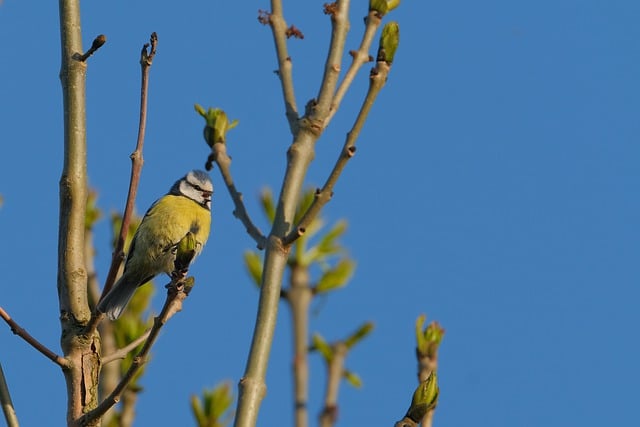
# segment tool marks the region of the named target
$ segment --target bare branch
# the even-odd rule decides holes
[[[281,0],[271,0],[271,13],[263,13],[262,16],[264,21],[270,25],[275,44],[278,63],[278,69],[276,73],[280,80],[282,88],[285,105],[285,112],[292,135],[297,135],[299,115],[295,96],[292,71],[292,62],[287,50],[287,25],[283,16]]]
[[[328,116],[325,122],[325,127],[327,126],[338,109],[343,98],[350,86],[357,73],[364,64],[373,60],[369,52],[376,33],[382,21],[380,15],[374,11],[370,11],[365,20],[365,31],[358,51],[351,51],[352,62],[337,90],[332,101]]]
[[[101,362],[103,366],[117,360],[125,358],[127,354],[133,350],[147,339],[150,334],[152,329],[150,328],[145,331],[141,336],[124,347],[106,356],[102,356]]]
[[[10,327],[12,332],[25,340],[29,344],[49,359],[62,368],[65,369],[70,367],[69,360],[59,356],[37,340],[37,339],[32,336],[24,329],[17,324],[1,306],[0,308],[0,316]]]
[[[388,74],[390,70],[390,65],[381,60],[371,72],[369,89],[361,107],[360,111],[351,130],[348,133],[342,150],[332,170],[323,187],[316,192],[316,196],[313,202],[300,221],[289,233],[284,239],[284,244],[287,245],[292,243],[303,234],[307,227],[319,213],[323,206],[331,199],[335,185],[348,161],[352,158],[356,151],[355,143],[358,137],[377,96],[386,82]]]
[[[156,50],[158,39],[155,32],[150,35],[150,43],[144,44],[140,55],[141,75],[141,86],[140,109],[139,124],[137,142],[135,151],[130,156],[132,163],[129,188],[126,204],[122,220],[120,231],[113,254],[112,260],[102,293],[102,296],[106,295],[114,284],[121,263],[124,259],[124,243],[127,235],[135,204],[142,167],[144,162],[143,157],[143,148],[145,135],[147,114],[148,82],[150,69]],[[93,331],[102,317],[100,314],[95,311],[90,323],[86,329],[86,333]]]
[[[231,197],[234,203],[235,208],[233,214],[237,218],[242,222],[245,227],[248,234],[255,240],[258,249],[263,250],[266,244],[266,238],[262,232],[251,220],[247,212],[243,202],[243,196],[236,188],[231,173],[231,158],[228,156],[225,143],[217,142],[212,145],[212,153],[209,160],[215,161],[219,168],[223,179]]]
[[[332,25],[332,32],[330,46],[326,62],[322,81],[313,114],[311,118],[324,120],[327,116],[333,99],[340,72],[345,43],[349,28],[349,23],[348,16],[350,4],[350,0],[337,0],[330,13]]]

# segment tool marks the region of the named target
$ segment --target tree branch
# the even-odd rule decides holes
[[[154,324],[144,345],[133,361],[131,365],[111,394],[104,399],[97,407],[80,418],[79,425],[83,426],[93,421],[98,419],[120,400],[120,397],[141,367],[148,362],[148,355],[151,349],[158,337],[161,329],[171,317],[182,309],[182,303],[189,293],[192,285],[185,285],[185,279],[173,279],[167,287],[168,288],[166,301],[159,315],[154,318]]]
[[[350,51],[352,58],[352,62],[348,70],[338,88],[331,103],[329,114],[325,122],[325,128],[339,108],[341,101],[348,90],[353,80],[360,69],[367,62],[373,61],[373,57],[369,53],[371,45],[382,20],[378,12],[374,11],[370,11],[365,19],[365,31],[358,51]]]
[[[301,219],[299,223],[284,239],[284,244],[287,245],[292,243],[303,234],[308,226],[319,213],[324,205],[330,200],[333,195],[333,189],[336,183],[348,161],[352,158],[356,150],[355,143],[358,137],[377,96],[385,84],[390,69],[390,65],[383,61],[379,61],[376,67],[371,71],[369,89],[353,126],[347,135],[346,141],[333,169],[322,188],[317,191],[313,202]]]
[[[0,363],[0,401],[7,425],[7,427],[19,427],[19,422],[15,410],[5,378],[4,373]]]
[[[265,248],[266,242],[266,238],[259,228],[252,222],[247,212],[243,202],[243,196],[236,188],[232,177],[230,168],[231,164],[231,159],[228,155],[226,149],[226,144],[221,142],[216,142],[211,146],[212,151],[210,159],[216,162],[219,167],[221,174],[230,195],[234,203],[234,208],[233,215],[241,221],[245,227],[248,234],[253,238],[257,245],[257,248],[261,250]]]
[[[142,335],[124,347],[119,349],[112,353],[106,356],[102,356],[101,362],[103,366],[112,362],[119,359],[124,359],[128,353],[135,349],[139,345],[147,339],[153,329],[149,328]]]
[[[294,354],[292,366],[294,382],[294,411],[295,427],[308,427],[308,400],[309,378],[308,351],[309,327],[309,307],[313,297],[313,292],[311,287],[308,267],[296,263],[291,266],[290,286],[285,294],[285,298],[291,308],[293,332],[293,340]]]
[[[341,64],[344,51],[344,47],[350,24],[348,18],[350,4],[350,0],[338,0],[329,12],[332,24],[332,32],[330,46],[325,65],[325,70],[314,110],[313,119],[322,119],[323,126],[329,112],[330,106],[334,96],[335,90],[341,70]]]
[[[290,231],[293,225],[297,205],[309,166],[314,156],[315,144],[323,130],[322,126],[328,112],[329,104],[333,96],[348,26],[347,16],[349,0],[338,0],[331,45],[319,98],[320,104],[311,104],[309,112],[305,117],[298,121],[298,128],[294,135],[294,140],[288,151],[286,172],[283,181],[272,228],[267,241],[256,323],[244,376],[240,382],[235,427],[252,427],[256,425],[259,408],[266,389],[265,378],[277,317],[282,281],[291,245],[283,245],[283,239]],[[281,13],[281,5],[279,0],[273,0],[272,7],[277,12]]]
[[[0,316],[9,326],[14,334],[20,337],[42,354],[62,368],[66,369],[70,367],[70,364],[68,360],[59,356],[37,340],[37,339],[32,336],[24,329],[17,324],[1,306],[0,308]]]
[[[347,346],[344,342],[340,341],[332,345],[333,355],[330,361],[327,361],[327,387],[325,392],[324,405],[323,409],[319,417],[319,425],[322,427],[330,427],[336,424],[338,412],[338,404],[337,406],[339,387],[340,383],[343,377],[345,360],[348,350]]]
[[[292,71],[292,62],[287,50],[287,38],[286,34],[287,28],[286,22],[283,15],[281,0],[271,0],[271,13],[267,15],[268,22],[271,28],[277,55],[278,65],[277,74],[280,80],[284,99],[286,115],[292,135],[296,135],[298,131],[298,123],[299,117],[294,90]]]
[[[143,45],[140,56],[141,74],[141,84],[140,107],[139,124],[137,142],[135,151],[130,156],[132,163],[129,188],[128,194],[120,231],[112,257],[112,261],[103,290],[102,296],[107,294],[113,285],[121,263],[124,259],[124,254],[123,250],[130,223],[133,213],[142,167],[144,162],[143,155],[143,148],[146,128],[147,110],[148,86],[149,74],[153,59],[155,57],[158,39],[155,32],[150,35],[150,42]]]

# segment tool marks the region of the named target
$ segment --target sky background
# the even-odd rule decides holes
[[[360,391],[342,384],[338,426],[387,426],[403,417],[416,384],[414,321],[421,312],[447,329],[440,353],[440,397],[435,426],[636,426],[639,373],[637,329],[640,322],[640,196],[640,119],[640,1],[629,0],[456,1],[448,2],[405,1],[385,19],[400,22],[401,41],[390,76],[359,139],[357,155],[348,164],[323,215],[327,221],[348,220],[350,226],[342,241],[359,265],[348,287],[314,303],[310,329],[331,340],[345,337],[366,320],[375,322],[376,330],[349,355],[347,367],[361,375],[364,385]],[[97,34],[105,34],[109,41],[89,62],[87,81],[88,172],[105,215],[123,209],[137,129],[139,101],[139,50],[155,30],[160,44],[151,74],[145,161],[137,205],[140,214],[188,170],[203,167],[208,151],[201,135],[203,120],[193,111],[193,103],[223,108],[241,124],[228,135],[233,175],[251,214],[263,231],[267,229],[257,198],[263,187],[280,188],[289,138],[270,30],[257,22],[257,10],[269,8],[268,2],[81,2],[85,50]],[[4,203],[0,210],[1,306],[35,337],[60,353],[56,284],[58,199],[63,147],[58,11],[56,2],[5,1],[0,4],[0,190]],[[188,396],[225,379],[235,384],[242,376],[253,329],[258,295],[243,267],[242,252],[256,246],[232,213],[232,201],[214,169],[213,235],[192,271],[198,283],[182,310],[163,330],[143,380],[136,425],[192,425]],[[64,425],[66,387],[59,369],[0,324],[0,357],[22,425]],[[306,36],[289,42],[299,107],[317,94],[331,27],[319,1],[285,3],[285,18]],[[287,307],[282,305],[258,426],[292,426],[290,322]],[[306,187],[322,184],[337,156],[365,92],[369,66],[365,66],[319,145]],[[104,220],[96,225],[97,270],[103,282],[111,256],[109,224]],[[310,415],[314,426],[325,384],[321,358],[312,354]],[[366,3],[353,1],[347,50],[358,47]],[[157,293],[151,305],[158,311],[165,297]]]

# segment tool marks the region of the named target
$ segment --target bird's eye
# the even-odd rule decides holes
[[[202,191],[202,188],[198,185],[194,185],[194,188],[198,191]]]

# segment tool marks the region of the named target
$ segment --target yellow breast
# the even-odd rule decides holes
[[[174,257],[170,252],[171,247],[179,242],[189,231],[194,234],[198,243],[196,253],[199,254],[207,240],[210,232],[211,218],[210,211],[186,197],[173,195],[166,195],[157,201],[149,210],[145,216],[136,234],[135,243],[135,259],[141,249],[146,254],[144,262],[149,262],[152,270],[162,271],[169,273],[174,269],[173,263]]]

